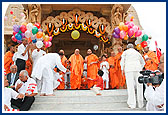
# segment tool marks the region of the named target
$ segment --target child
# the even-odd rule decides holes
[[[100,70],[99,69],[98,74],[97,78],[94,80],[96,83],[96,85],[92,86],[94,87],[89,89],[93,90],[96,94],[97,95],[101,95],[100,90],[103,90],[103,81],[102,77],[104,73],[102,70]],[[92,80],[94,79],[89,79]]]
[[[104,82],[104,84],[106,84],[105,88],[108,89],[109,87],[109,73],[108,68],[109,70],[109,63],[105,60],[107,60],[105,55],[102,55],[102,62],[100,64],[100,71],[101,69],[104,73],[102,77]]]

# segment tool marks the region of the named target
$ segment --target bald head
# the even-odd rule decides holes
[[[88,55],[92,54],[92,50],[90,49],[88,49],[87,52]]]
[[[115,52],[113,50],[111,53],[112,58],[113,57],[115,57]]]
[[[58,52],[64,54],[64,50],[63,51],[62,49]]]
[[[75,49],[75,55],[79,55],[80,51],[79,49]]]
[[[122,52],[122,47],[120,47],[122,46],[118,47],[118,52]]]

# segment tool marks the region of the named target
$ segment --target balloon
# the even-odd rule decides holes
[[[22,38],[21,34],[17,33],[15,36],[15,37],[17,40],[21,40]]]
[[[18,33],[21,34],[22,32],[20,29]]]
[[[10,11],[10,14],[13,14],[13,11]]]
[[[135,16],[131,16],[130,22],[131,21],[133,21],[134,17]]]
[[[13,19],[16,19],[16,16],[13,16]]]
[[[142,38],[142,41],[147,41],[148,39],[148,35],[144,34]]]
[[[37,31],[36,37],[39,38],[43,37],[43,32],[39,31],[38,33]]]
[[[141,42],[141,45],[143,48],[147,46],[148,45],[146,41],[142,41],[144,42]]]
[[[135,25],[131,28],[133,28],[135,33],[136,32],[138,31],[138,26]]]
[[[125,25],[127,25],[131,22],[126,21],[128,22],[125,22]]]
[[[49,40],[47,41],[52,41],[52,36],[49,36]]]
[[[17,42],[17,38],[16,40],[15,36],[12,36],[12,40],[15,42]]]
[[[22,41],[21,40],[17,40],[18,43],[22,43]]]
[[[43,46],[43,42],[41,41],[37,41],[36,44],[37,49],[38,48],[42,48]]]
[[[135,32],[135,37],[137,37],[141,36],[142,32],[141,30],[137,30],[139,31]]]
[[[27,23],[25,22],[24,22],[20,25],[25,25],[26,27]]]
[[[120,30],[120,38],[124,38],[126,36],[126,32],[122,30],[121,32]]]
[[[5,15],[4,20],[7,21],[8,19],[7,15],[6,17]]]
[[[28,23],[26,26],[29,31],[32,31],[33,25],[32,23]]]
[[[28,38],[32,37],[31,36],[31,33],[28,29],[25,33],[25,37]]]
[[[41,25],[39,24],[41,23],[35,23],[35,26],[39,29]]]
[[[13,32],[14,37],[17,33],[18,32]]]
[[[26,30],[27,30],[26,25],[21,25],[20,29],[24,34]]]
[[[44,41],[48,42],[47,41],[49,40],[49,36],[47,34],[44,38]]]
[[[37,39],[36,36],[37,35],[31,35],[31,40],[33,40]]]
[[[19,25],[13,25],[13,31],[17,32],[18,33],[20,29]]]
[[[39,29],[37,30],[43,32],[43,30],[41,29]]]
[[[131,28],[130,30],[129,28],[128,35],[130,38],[134,35],[134,30]]]
[[[46,48],[49,47],[49,42],[45,42],[45,46]]]
[[[53,44],[49,41],[48,43],[49,43],[48,47],[49,47]]]
[[[35,39],[31,41],[34,43],[36,43],[38,41]]]
[[[125,25],[124,24],[123,29],[126,33],[128,31],[128,27],[129,26]]]
[[[134,25],[133,21],[132,23],[131,21],[128,25],[128,29],[132,28]]]
[[[136,47],[138,50],[142,50],[142,48],[141,44],[137,44]]]
[[[127,34],[124,38],[124,40],[128,40],[128,36]]]
[[[72,30],[71,36],[74,40],[78,39],[80,36],[80,35],[79,31],[75,30],[73,32]]]
[[[24,13],[19,14],[23,17],[25,16]]]
[[[122,21],[121,23],[120,21],[119,26],[120,31],[123,30],[124,23]]]
[[[117,26],[114,30],[114,31],[116,34],[120,34],[120,30]]]
[[[34,36],[38,31],[38,28],[37,27],[33,27],[32,32]]]
[[[120,36],[114,32],[113,32],[112,36],[115,38],[120,38]]]
[[[94,45],[93,48],[94,50],[98,50],[98,45]]]
[[[21,33],[22,38],[25,38],[25,33]]]

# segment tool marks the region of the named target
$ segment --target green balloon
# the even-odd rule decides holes
[[[32,30],[33,35],[34,35],[38,32],[38,28],[36,27],[35,26]]]
[[[22,31],[20,29],[18,33],[20,33],[21,35]]]
[[[144,34],[142,38],[142,41],[147,41],[148,39],[148,35]]]

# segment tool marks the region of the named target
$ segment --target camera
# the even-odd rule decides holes
[[[163,74],[158,74],[160,75],[156,74],[160,71],[151,72],[153,71],[147,70],[145,71],[140,71],[140,75],[141,74],[144,76],[140,76],[138,79],[138,82],[141,83],[146,83],[144,84],[148,83],[152,83],[152,85],[160,85],[162,82],[164,78]]]

